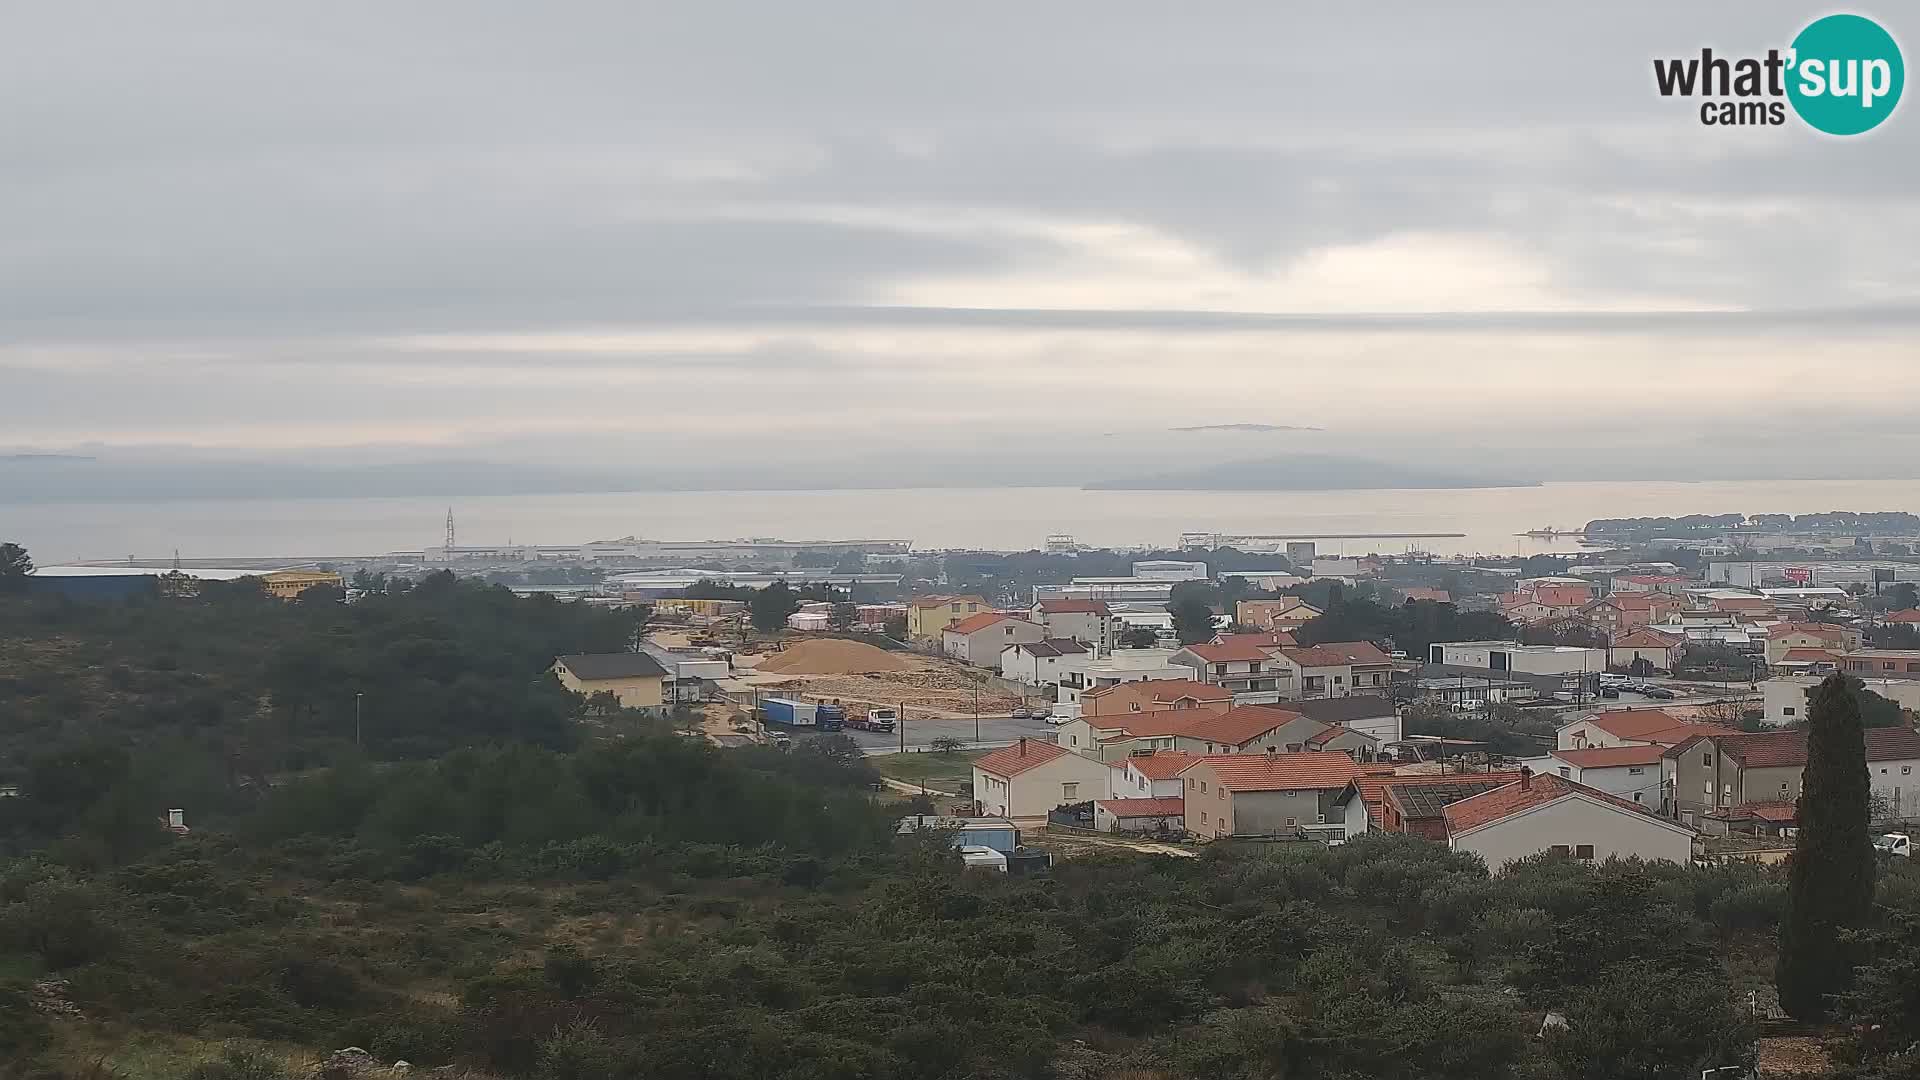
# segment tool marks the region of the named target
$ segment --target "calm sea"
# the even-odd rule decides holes
[[[450,506],[461,543],[534,542],[563,544],[628,536],[681,541],[756,536],[792,539],[905,538],[922,547],[1035,548],[1055,532],[1095,545],[1173,545],[1186,530],[1242,534],[1459,532],[1462,538],[1416,540],[1323,540],[1322,552],[1533,553],[1574,549],[1573,540],[1542,541],[1514,535],[1538,527],[1576,528],[1592,518],[1710,513],[1802,513],[1835,510],[1920,510],[1920,480],[1677,483],[1623,482],[1549,484],[1531,488],[1293,492],[1102,492],[1051,488],[619,493],[443,498],[196,500],[75,504],[0,504],[0,539],[24,543],[42,565],[78,559],[185,557],[195,559],[369,555],[439,544]]]

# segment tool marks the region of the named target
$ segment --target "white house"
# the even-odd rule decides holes
[[[1036,601],[1031,610],[1031,620],[1045,628],[1047,639],[1071,639],[1085,645],[1097,655],[1105,655],[1113,651],[1121,624],[1105,601],[1085,599],[1048,599]]]
[[[1815,677],[1777,677],[1762,681],[1764,722],[1774,726],[1785,726],[1806,720],[1807,694],[1823,680]],[[1861,680],[1866,688],[1906,709],[1920,711],[1920,679],[1883,679],[1869,678]]]
[[[1556,750],[1545,756],[1522,761],[1522,765],[1541,775],[1554,775],[1650,808],[1658,808],[1661,804],[1664,754],[1668,748],[1656,743],[1570,750]]]
[[[1096,658],[1090,656],[1079,673],[1070,673],[1061,680],[1058,700],[1064,703],[1078,702],[1082,693],[1127,683],[1154,680],[1184,679],[1190,677],[1191,669],[1173,665],[1170,660],[1175,649],[1117,649],[1107,656]]]
[[[1124,762],[1124,767],[1114,779],[1114,792],[1117,797],[1127,798],[1180,797],[1184,794],[1184,785],[1179,775],[1181,771],[1198,759],[1200,755],[1177,750],[1159,750],[1132,754]]]
[[[1009,645],[1044,640],[1045,630],[1039,625],[993,612],[982,612],[945,627],[942,633],[942,646],[946,655],[972,666],[998,668],[1002,651]]]
[[[1518,781],[1447,805],[1443,811],[1450,848],[1480,855],[1491,871],[1500,872],[1508,863],[1547,851],[1585,861],[1636,857],[1685,864],[1691,860],[1694,831],[1632,803],[1559,776],[1524,774]]]
[[[1045,742],[1022,737],[1016,744],[992,751],[973,763],[973,795],[986,815],[1014,818],[1041,818],[1058,805],[1112,797],[1112,779],[1116,772],[1110,765]]]
[[[1000,655],[1000,671],[1002,678],[1029,686],[1059,686],[1070,673],[1076,675],[1084,669],[1089,657],[1089,648],[1072,639],[1051,639],[1035,642],[1026,642],[1005,646]]]

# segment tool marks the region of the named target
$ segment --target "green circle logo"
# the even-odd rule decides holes
[[[1800,117],[1813,128],[1831,135],[1856,135],[1870,130],[1882,123],[1897,107],[1904,85],[1904,66],[1898,45],[1889,33],[1874,21],[1851,13],[1823,17],[1804,28],[1792,42],[1791,74],[1787,88],[1789,100]]]

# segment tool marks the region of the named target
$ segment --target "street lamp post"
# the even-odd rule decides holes
[[[355,704],[355,745],[357,749],[362,747],[362,700],[364,696],[362,692],[356,692],[354,696]]]

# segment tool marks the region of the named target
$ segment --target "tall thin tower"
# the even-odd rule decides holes
[[[450,556],[456,540],[454,514],[449,506],[445,524],[445,536],[444,545]]]

